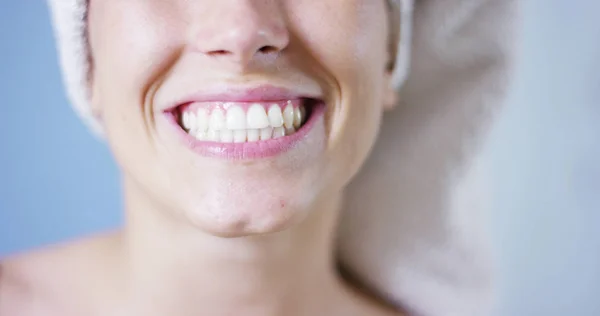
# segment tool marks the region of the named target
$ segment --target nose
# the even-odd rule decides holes
[[[268,56],[275,57],[288,46],[290,36],[278,1],[266,0],[221,0],[213,2],[210,9],[206,8],[195,21],[196,31],[193,40],[193,45],[198,52],[213,57],[219,57],[244,66],[256,58]]]

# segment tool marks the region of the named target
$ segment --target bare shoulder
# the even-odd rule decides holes
[[[61,311],[63,306],[73,302],[80,295],[86,295],[80,291],[86,289],[94,290],[94,286],[101,286],[103,281],[97,276],[105,274],[104,267],[108,265],[106,261],[115,257],[110,255],[118,244],[118,234],[112,233],[92,237],[79,241],[48,247],[42,250],[18,255],[0,261],[0,315],[29,316],[45,315],[52,316],[55,311]]]

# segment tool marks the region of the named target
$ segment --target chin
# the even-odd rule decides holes
[[[203,194],[192,194],[184,199],[188,202],[183,207],[184,217],[195,227],[214,236],[230,238],[269,234],[284,231],[292,228],[304,220],[308,215],[308,211],[317,199],[317,191],[308,183],[301,181],[276,177],[272,178],[251,177],[246,179],[236,178],[228,178],[228,180],[211,182]]]

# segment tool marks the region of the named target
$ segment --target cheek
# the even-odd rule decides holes
[[[178,10],[173,6],[160,5],[161,1],[149,1],[133,0],[127,1],[113,0],[91,1],[89,20],[89,30],[94,72],[93,81],[94,89],[94,102],[102,119],[106,133],[117,159],[128,166],[125,155],[133,156],[145,153],[150,149],[150,138],[146,135],[153,120],[151,102],[147,102],[152,95],[153,86],[159,74],[169,67],[184,36],[181,31],[182,27],[176,19],[156,18],[160,16],[176,16],[176,12],[163,12],[167,10]],[[158,14],[162,9],[162,15]]]
[[[176,11],[178,7],[161,5],[162,1],[149,1],[133,0],[127,1],[106,0],[102,1],[93,1],[94,5],[90,9],[90,40],[94,63],[94,84],[98,85],[99,91],[98,95],[104,98],[100,103],[100,110],[107,115],[106,120],[110,120],[112,114],[136,112],[138,118],[145,112],[152,109],[144,109],[145,100],[154,82],[161,72],[168,68],[184,38],[182,20],[157,17],[177,16],[177,12],[163,12],[167,10]]]
[[[335,112],[330,113],[329,137],[330,159],[327,172],[344,185],[359,169],[373,146],[379,129],[383,110],[383,95],[388,43],[387,14],[383,1],[368,1],[357,0],[344,2],[334,2],[322,1],[317,3],[310,1],[310,10],[315,14],[299,14],[292,24],[299,26],[297,31],[302,37],[314,57],[328,72],[332,85],[336,88],[331,99],[338,103],[329,108]],[[302,5],[309,2],[299,1],[296,10],[300,11],[305,9]]]
[[[156,168],[158,161],[155,145],[150,136],[152,120],[151,102],[147,102],[147,97],[151,95],[155,78],[168,66],[180,39],[172,34],[181,34],[177,30],[181,26],[163,19],[152,18],[155,8],[150,5],[144,5],[139,1],[98,0],[91,2],[89,21],[90,46],[93,53],[94,69],[93,79],[94,103],[103,122],[107,141],[116,160],[126,174],[135,174],[140,182],[151,186],[156,179],[168,179],[161,168]],[[163,1],[153,1],[150,3],[158,3]]]
[[[359,84],[370,83],[374,80],[380,81],[385,60],[387,56],[387,35],[388,29],[386,8],[383,1],[363,0],[353,0],[332,2],[328,1],[297,0],[291,9],[298,14],[291,15],[290,24],[295,26],[295,30],[318,63],[330,72],[339,85],[352,85],[356,88]]]

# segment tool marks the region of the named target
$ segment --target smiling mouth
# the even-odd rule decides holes
[[[295,135],[303,128],[313,112],[318,100],[302,98],[277,101],[261,102],[195,102],[179,106],[174,111],[179,125],[190,137],[202,142],[227,144],[258,143],[273,141]]]

